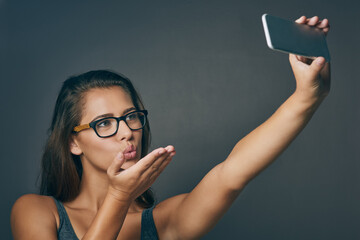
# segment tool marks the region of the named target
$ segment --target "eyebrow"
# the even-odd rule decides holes
[[[113,117],[114,115],[111,113],[107,113],[105,114],[100,115],[96,116],[93,120],[90,121],[92,122],[98,119],[109,117]],[[136,110],[136,108],[135,107],[131,107],[126,109],[125,109],[122,114],[123,115],[124,115],[132,111]]]

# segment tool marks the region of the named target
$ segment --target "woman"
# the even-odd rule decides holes
[[[274,160],[290,143],[305,126],[330,89],[330,67],[321,56],[312,60],[290,54],[289,58],[295,76],[297,85],[296,90],[270,118],[240,141],[236,145],[226,160],[213,168],[191,192],[173,197],[153,206],[154,201],[149,188],[175,155],[174,146],[161,147],[147,154],[149,138],[149,125],[146,118],[147,112],[129,80],[116,74],[106,71],[93,71],[69,79],[65,81],[57,100],[50,134],[43,157],[43,168],[41,189],[42,195],[30,194],[20,197],[13,206],[11,217],[11,223],[14,239],[172,239],[198,239],[210,230],[230,206],[247,183]],[[318,27],[326,33],[330,30],[328,21],[314,17],[309,19],[303,16],[296,22]]]

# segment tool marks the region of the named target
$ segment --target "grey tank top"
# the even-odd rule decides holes
[[[62,203],[58,200],[54,198],[53,198],[57,207],[58,212],[60,221],[58,230],[57,231],[57,235],[59,240],[78,240],[65,209]],[[158,240],[158,237],[156,227],[153,218],[152,210],[153,212],[153,207],[148,209],[143,210],[142,214],[141,225],[141,240]]]

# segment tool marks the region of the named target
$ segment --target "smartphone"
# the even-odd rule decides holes
[[[321,56],[325,58],[328,63],[330,60],[330,56],[327,45],[325,35],[322,30],[317,28],[287,20],[277,17],[266,14],[262,14],[262,21],[265,33],[267,44],[269,48],[275,50],[287,53],[291,53],[302,56],[310,58]]]

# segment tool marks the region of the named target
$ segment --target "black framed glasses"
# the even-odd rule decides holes
[[[119,126],[119,122],[123,120],[126,124],[131,130],[136,130],[143,129],[146,124],[146,117],[149,111],[145,110],[137,110],[139,111],[134,111],[120,117],[108,117],[97,120],[90,123],[81,125],[74,127],[73,131],[76,133],[86,129],[92,128],[99,137],[103,138],[110,137],[116,134],[118,130]]]

